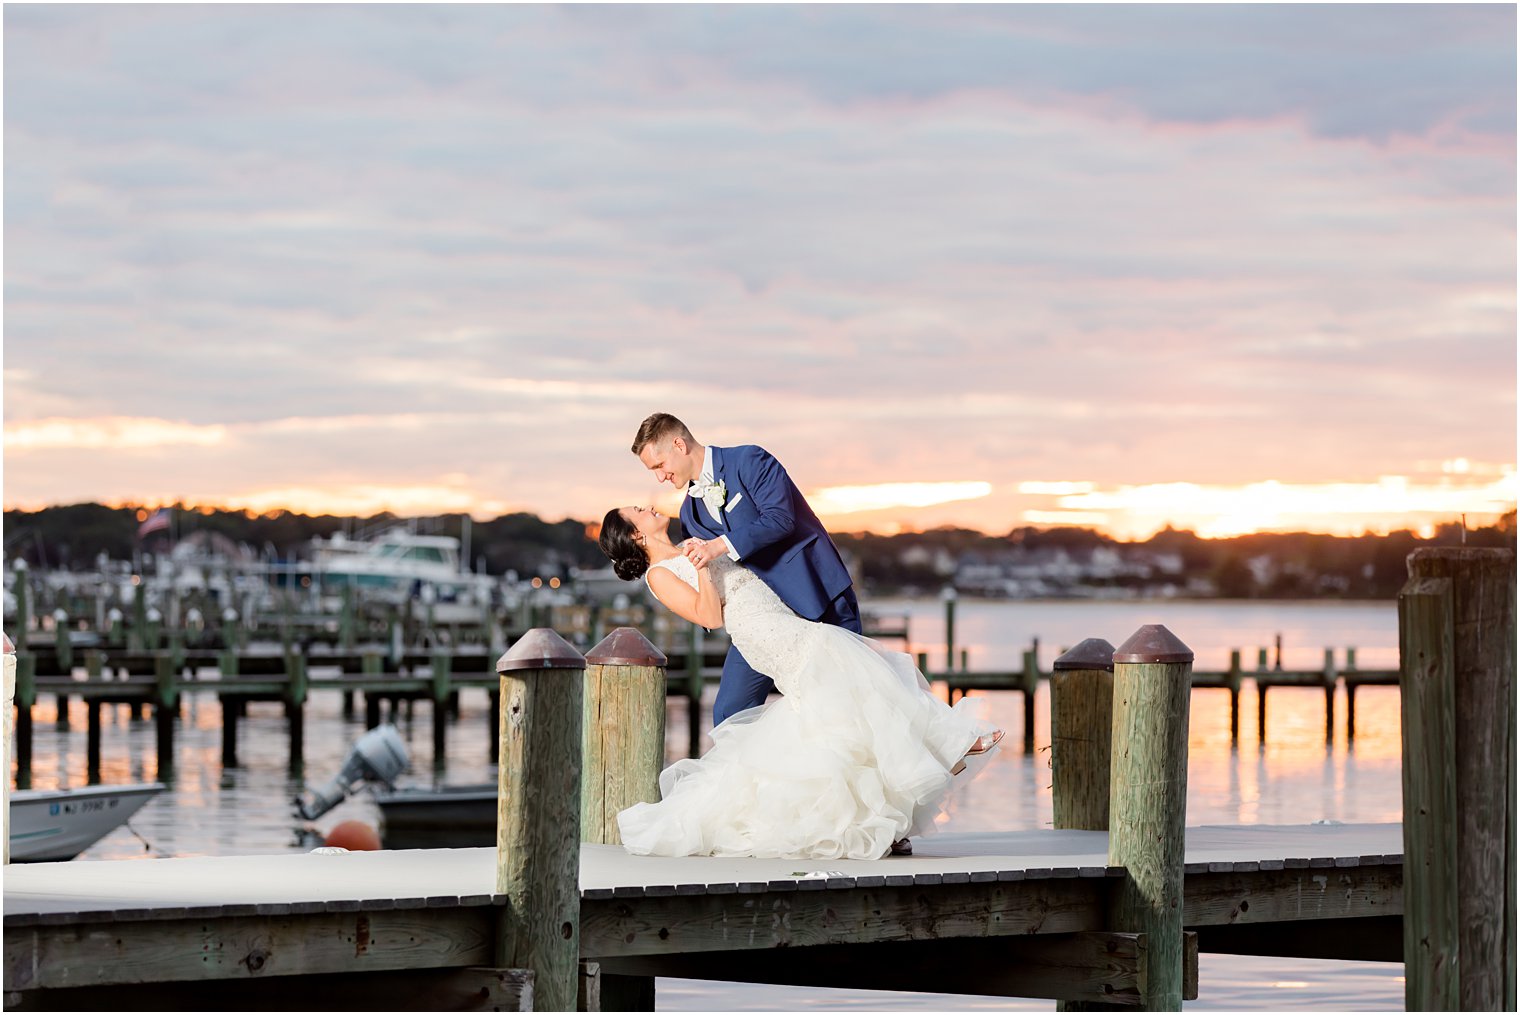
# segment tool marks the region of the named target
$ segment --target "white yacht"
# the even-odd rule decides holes
[[[459,539],[451,536],[418,534],[400,526],[389,529],[372,540],[353,539],[337,532],[329,539],[314,539],[311,545],[315,555],[309,563],[297,566],[297,575],[309,575],[327,595],[340,592],[346,586],[402,600],[414,596],[440,602],[468,601],[481,604],[489,602],[497,579],[467,571],[461,559]]]

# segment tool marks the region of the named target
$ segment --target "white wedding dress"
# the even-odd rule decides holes
[[[700,855],[835,859],[877,859],[887,855],[893,841],[930,830],[951,782],[951,769],[990,727],[974,714],[979,699],[963,698],[953,709],[933,697],[910,657],[845,629],[799,618],[753,573],[722,556],[707,565],[724,605],[724,621],[733,643],[755,669],[772,677],[784,697],[735,715],[712,732],[714,747],[701,758],[679,761],[661,773],[661,802],[636,804],[617,815],[622,842],[634,854],[672,856]],[[697,571],[687,558],[680,556],[658,563],[696,588]]]

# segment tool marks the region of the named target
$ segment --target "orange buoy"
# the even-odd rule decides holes
[[[347,820],[338,824],[327,833],[324,841],[327,846],[338,847],[350,850],[378,850],[382,848],[381,842],[377,832],[365,823],[355,820]]]

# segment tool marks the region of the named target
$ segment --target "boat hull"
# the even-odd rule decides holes
[[[378,792],[374,796],[382,818],[382,839],[387,849],[452,848],[496,845],[497,789],[494,785],[445,787],[434,789],[400,789]]]
[[[64,790],[14,790],[10,796],[9,835],[10,858],[14,862],[36,862],[69,860],[124,823],[154,797],[166,789],[161,782],[112,786],[95,786]]]

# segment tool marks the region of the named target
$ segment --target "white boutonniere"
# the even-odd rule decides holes
[[[703,502],[714,517],[720,521],[722,520],[722,510],[727,500],[726,484],[722,480],[718,480],[708,485],[702,495]]]
[[[702,497],[702,503],[707,504],[707,512],[720,521],[724,520],[724,504],[728,502],[728,485],[722,479],[712,483],[705,483],[698,479],[689,491],[692,497]]]

